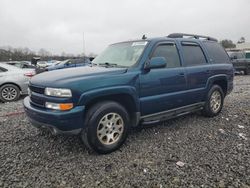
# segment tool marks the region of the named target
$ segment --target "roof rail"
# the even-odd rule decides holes
[[[198,39],[204,39],[212,41],[218,42],[218,40],[214,38],[207,36],[198,35],[192,34],[176,33],[171,33],[173,34],[170,34],[166,37],[173,38],[181,38],[188,37]]]

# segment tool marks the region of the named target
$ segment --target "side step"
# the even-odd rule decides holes
[[[188,105],[183,107],[172,109],[170,110],[157,113],[144,116],[141,117],[141,123],[142,125],[146,125],[155,124],[163,121],[188,114],[194,112],[202,110],[204,106],[205,102],[200,102],[202,103],[191,104],[193,105]]]

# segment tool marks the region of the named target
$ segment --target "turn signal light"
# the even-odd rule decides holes
[[[56,103],[46,102],[45,105],[46,108],[55,110],[59,110],[64,111],[69,110],[73,108],[73,103]]]
[[[62,111],[66,110],[69,110],[73,108],[73,104],[71,103],[67,103],[63,104],[60,104],[60,110],[64,110]]]

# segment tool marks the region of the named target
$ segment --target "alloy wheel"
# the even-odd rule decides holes
[[[1,95],[3,96],[1,97],[7,101],[11,101],[13,100],[17,97],[17,93],[18,94],[16,89],[12,87],[5,87],[2,91]]]
[[[115,113],[109,113],[105,115],[104,115],[99,122],[97,129],[97,136],[100,142],[105,145],[110,145],[116,143],[121,137],[124,130],[124,122],[122,118],[119,114]]]
[[[210,104],[211,110],[215,113],[217,113],[219,110],[221,106],[222,101],[222,97],[219,91],[215,90],[212,94],[210,100]]]

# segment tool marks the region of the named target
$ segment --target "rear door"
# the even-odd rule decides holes
[[[0,66],[0,85],[4,83],[5,82],[5,78],[7,74],[6,74],[8,70]]]
[[[206,91],[206,87],[207,81],[210,75],[210,64],[209,64],[204,52],[199,43],[187,41],[182,41],[181,44],[181,48],[187,79],[187,87],[186,100],[185,105],[201,102],[204,98]]]
[[[164,42],[156,45],[151,54],[149,58],[150,59],[153,57],[164,57],[167,62],[167,66],[163,68],[153,69],[148,71],[144,71],[140,76],[140,97],[141,111],[142,115],[154,114],[155,113],[183,106],[184,102],[184,95],[186,88],[186,81],[184,68],[182,67],[177,47],[176,47],[175,43],[171,42]]]

